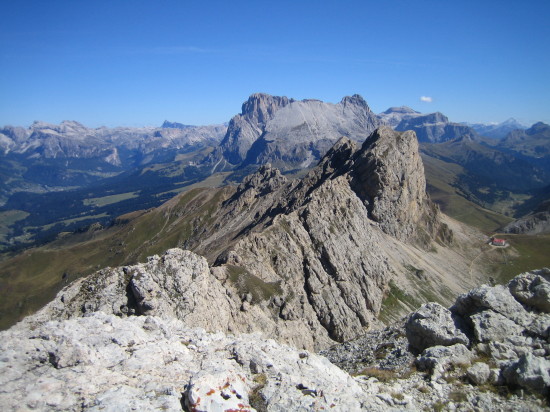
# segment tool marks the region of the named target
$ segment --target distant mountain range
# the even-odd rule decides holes
[[[85,187],[128,171],[154,163],[173,161],[177,153],[187,153],[206,147],[217,145],[225,134],[227,128],[223,125],[205,126],[185,126],[180,124],[165,122],[162,128],[145,127],[141,128],[120,127],[116,128],[88,128],[75,121],[64,121],[59,126],[37,121],[28,128],[6,126],[0,130],[0,175],[2,179],[0,185],[0,204],[4,204],[14,193],[21,192],[41,193]]]
[[[478,134],[471,128],[462,124],[450,122],[446,116],[438,112],[427,114],[422,114],[411,109],[405,106],[400,107],[391,108],[380,114],[379,118],[384,121],[396,130],[400,131],[411,130],[415,131],[419,142],[427,142],[431,143],[442,142],[465,136],[472,138],[477,138]]]
[[[470,124],[469,122],[464,124],[474,129],[478,133],[483,136],[493,138],[500,139],[505,137],[511,132],[515,130],[522,130],[528,128],[515,119],[511,118],[501,123],[493,123],[489,124],[477,123]]]
[[[512,214],[535,195],[530,192],[549,184],[550,169],[547,125],[539,123],[528,129],[515,129],[502,139],[488,139],[489,132],[517,126],[513,120],[496,126],[469,125],[451,122],[442,112],[423,114],[405,106],[390,108],[377,116],[360,95],[346,96],[337,104],[308,99],[300,101],[285,97],[256,93],[243,103],[241,113],[233,117],[227,125],[192,126],[166,120],[161,127],[126,128],[88,128],[75,121],[64,121],[59,126],[37,121],[28,128],[6,126],[0,130],[0,243],[8,245],[24,244],[65,231],[71,231],[95,221],[105,224],[124,213],[156,206],[187,187],[212,176],[206,186],[239,181],[262,165],[270,163],[285,173],[299,173],[314,166],[341,136],[362,143],[374,129],[385,124],[398,131],[413,130],[421,144],[421,150],[426,158],[461,166],[463,171],[449,179],[448,183],[460,194],[484,207]]]

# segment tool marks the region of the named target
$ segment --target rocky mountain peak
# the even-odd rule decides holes
[[[400,106],[398,107],[391,107],[386,110],[381,114],[386,114],[386,115],[394,113],[403,114],[420,114],[420,112],[416,111],[413,109],[407,106]]]
[[[218,165],[224,160],[231,165],[242,165],[270,163],[285,170],[299,169],[313,166],[331,147],[342,135],[357,141],[362,141],[381,123],[360,95],[347,96],[338,104],[327,103],[317,100],[304,100],[298,101],[284,97],[272,96],[264,94],[253,94],[243,105],[242,112],[231,120],[227,133],[219,148],[209,159],[211,164]]]
[[[242,104],[242,116],[259,124],[265,125],[266,122],[271,119],[277,110],[295,101],[284,96],[274,96],[263,93],[256,93],[251,95],[247,101]]]
[[[345,106],[348,105],[352,105],[361,106],[366,108],[370,110],[370,109],[367,103],[362,96],[358,94],[355,94],[351,96],[346,96],[342,99],[340,103]]]
[[[165,120],[161,126],[161,128],[166,128],[185,129],[191,128],[193,127],[192,125],[188,125],[176,122],[171,122],[167,120]]]
[[[537,122],[525,131],[528,135],[532,135],[542,133],[549,133],[550,131],[550,127],[549,125],[542,122]]]
[[[352,178],[351,183],[352,188],[364,202],[372,219],[380,224],[383,231],[404,240],[414,235],[418,223],[424,213],[427,200],[424,170],[418,149],[418,142],[413,131],[397,132],[385,125],[376,130],[366,139],[361,149],[355,156],[351,173]]]

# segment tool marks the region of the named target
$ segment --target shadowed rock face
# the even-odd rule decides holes
[[[445,227],[440,221],[438,211],[426,197],[422,165],[414,132],[399,133],[384,126],[374,132],[359,149],[351,139],[342,138],[307,176],[300,180],[289,181],[277,170],[267,164],[244,180],[206,221],[198,222],[186,246],[215,264],[209,268],[206,259],[191,252],[173,249],[161,257],[151,257],[148,262],[128,267],[103,270],[64,291],[63,303],[58,300],[45,311],[58,317],[76,316],[82,313],[99,310],[124,316],[132,313],[176,317],[211,330],[249,332],[257,330],[298,347],[321,349],[339,341],[351,339],[375,324],[390,278],[403,270],[401,253],[404,248],[421,249],[429,245]],[[99,294],[90,294],[88,290],[98,290]]]

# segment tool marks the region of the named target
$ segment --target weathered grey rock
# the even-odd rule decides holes
[[[212,370],[202,370],[192,377],[187,387],[184,397],[184,402],[189,410],[193,410],[219,412],[224,412],[228,410],[236,410],[246,412],[256,410],[250,406],[248,394],[252,390],[251,385],[247,380],[247,375],[236,373],[232,371],[228,373],[227,367],[220,366],[216,369]]]
[[[404,328],[393,325],[381,330],[377,330],[371,331],[356,339],[332,347],[319,353],[341,368],[352,374],[359,374],[366,366],[378,368],[387,371],[394,371],[397,375],[401,372],[406,373],[415,360],[415,356],[410,352],[408,339],[406,338]]]
[[[468,377],[473,383],[477,385],[481,385],[485,384],[489,380],[491,373],[490,366],[483,362],[475,362],[472,366],[468,368],[466,372]]]
[[[366,139],[362,147],[355,157],[354,167],[350,174],[352,178],[351,187],[365,203],[372,219],[380,224],[381,228],[387,233],[402,239],[406,239],[414,236],[415,225],[430,209],[426,207],[427,199],[425,188],[426,184],[424,173],[418,173],[423,167],[418,150],[418,142],[413,132],[398,133],[387,127],[380,127]]]
[[[550,314],[550,269],[545,268],[537,271],[524,273],[517,276],[509,282],[508,286],[512,295],[520,302],[526,305],[532,306],[537,309]]]
[[[178,198],[167,203],[159,212],[176,220],[188,218],[193,230],[184,245],[207,258],[214,267],[209,269],[206,260],[190,252],[174,249],[163,256],[152,257],[148,262],[123,268],[107,269],[64,290],[42,317],[66,318],[98,310],[119,315],[146,314],[164,317],[175,316],[190,324],[228,333],[261,331],[267,335],[300,348],[319,350],[356,337],[377,323],[376,318],[388,289],[389,280],[403,271],[403,265],[417,258],[445,227],[436,208],[427,197],[418,146],[413,133],[399,133],[385,127],[372,134],[360,149],[350,139],[342,138],[310,173],[302,179],[289,181],[270,165],[263,166],[235,189],[229,188],[220,194],[226,196],[215,211],[201,218],[196,217],[201,202],[191,202],[191,217],[185,216],[189,209],[178,210]],[[439,265],[425,261],[426,274],[439,274]],[[369,176],[378,176],[372,182]]]
[[[498,364],[505,363],[510,360],[516,360],[518,357],[515,346],[511,343],[495,342],[489,342],[488,347],[488,353],[494,361]]]
[[[502,230],[503,232],[508,233],[520,234],[535,235],[550,233],[550,210],[546,210],[529,214],[506,225]]]
[[[521,335],[524,329],[513,321],[502,315],[491,310],[487,310],[471,315],[470,319],[473,325],[475,337],[478,342],[486,342],[503,341],[512,336]]]
[[[503,285],[499,285],[492,287],[485,284],[480,287],[472,290],[465,294],[460,295],[457,299],[455,303],[450,309],[453,313],[456,313],[462,316],[467,316],[482,310],[489,309],[503,316],[524,327],[528,327],[532,321],[532,317],[528,314],[526,310],[511,294],[509,288]]]
[[[447,365],[453,364],[456,365],[469,365],[474,354],[464,345],[459,343],[451,346],[435,346],[425,349],[417,360],[417,364],[423,369],[430,369],[434,364]]]
[[[445,346],[453,345],[458,343],[468,345],[469,341],[468,337],[457,327],[450,311],[436,303],[428,303],[423,305],[420,309],[412,313],[405,324],[405,330],[410,344],[416,351],[421,352],[427,348],[440,345]]]
[[[304,354],[288,347],[251,335],[229,337],[222,334],[207,334],[204,330],[185,327],[181,321],[146,316],[122,318],[97,312],[81,318],[45,323],[32,330],[21,325],[0,333],[0,409],[5,410],[31,409],[36,410],[99,410],[120,411],[134,408],[152,410],[181,410],[182,404],[202,410],[251,410],[256,405],[270,411],[318,409],[357,410],[372,404],[373,410],[379,410],[350,376],[319,356],[309,353]]]
[[[432,381],[433,380],[437,380],[442,376],[446,369],[453,365],[463,367],[469,365],[474,355],[465,345],[459,343],[451,346],[435,346],[425,349],[417,359],[416,363],[420,370],[426,370],[430,371]]]
[[[550,360],[544,358],[533,356],[530,352],[520,357],[520,359],[504,370],[504,375],[508,383],[512,384],[516,384],[533,391],[537,393],[545,394],[549,393],[550,387]]]

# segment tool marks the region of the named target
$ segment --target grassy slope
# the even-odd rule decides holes
[[[176,197],[161,207],[139,215],[132,220],[132,216],[127,215],[119,220],[127,222],[99,232],[78,234],[62,238],[46,246],[29,250],[13,258],[0,263],[0,293],[3,297],[0,303],[0,328],[4,329],[22,317],[38,309],[51,300],[66,283],[104,267],[130,264],[142,261],[148,256],[162,252],[169,248],[184,245],[194,231],[209,223],[212,215],[219,207],[229,189],[213,189],[195,188]],[[62,278],[67,273],[66,279]]]
[[[459,194],[456,188],[452,186],[458,175],[464,171],[462,167],[453,163],[448,163],[424,154],[422,156],[424,164],[427,183],[427,188],[431,198],[438,204],[443,212],[457,220],[472,226],[476,227],[484,232],[492,232],[503,226],[513,220],[513,219],[483,208],[466,199]]]
[[[508,240],[509,246],[504,248],[491,247],[485,254],[482,261],[486,266],[491,276],[493,276],[498,283],[503,283],[507,282],[519,273],[544,267],[550,267],[550,235],[526,235],[498,234],[497,236]]]

